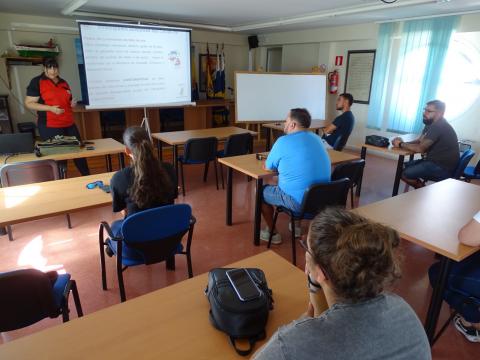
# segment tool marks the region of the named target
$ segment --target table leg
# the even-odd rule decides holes
[[[356,196],[359,197],[361,192],[362,183],[363,181],[364,170],[363,168],[361,176],[356,189]],[[361,159],[365,160],[366,159],[366,155],[367,149],[365,146],[362,146],[361,153]]]
[[[261,215],[262,196],[263,184],[263,179],[259,177],[256,181],[255,207],[254,224],[254,244],[255,246],[259,246],[260,242],[260,237]]]
[[[226,225],[231,226],[232,224],[232,201],[233,179],[233,170],[231,167],[227,167],[227,176],[226,207]]]
[[[270,150],[271,142],[271,134],[272,132],[270,128],[265,128],[267,129],[266,132],[266,150],[264,151],[268,151]]]
[[[177,178],[178,180],[178,149],[177,145],[173,145],[173,165],[175,169]]]
[[[403,170],[404,159],[404,155],[400,155],[397,164],[397,168],[395,177],[393,190],[392,195],[392,197],[398,195],[399,186],[401,177]]]
[[[434,344],[435,332],[438,319],[442,305],[443,299],[443,295],[452,263],[452,260],[444,256],[441,256],[440,265],[438,276],[435,282],[429,306],[427,316],[425,323],[425,330],[431,346]]]
[[[109,154],[107,155],[106,155],[107,171],[107,172],[111,172],[112,170],[112,162],[111,155]]]
[[[124,153],[120,153],[118,154],[119,160],[119,164],[121,169],[124,169],[125,167],[125,162]]]

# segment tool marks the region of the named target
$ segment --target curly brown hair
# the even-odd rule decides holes
[[[141,127],[135,126],[126,129],[123,135],[124,144],[132,151],[133,157],[133,162],[132,166],[134,177],[133,185],[129,188],[128,193],[132,201],[141,209],[145,209],[172,201],[174,190],[174,184],[161,162],[156,159],[151,141],[145,129]]]
[[[328,208],[316,216],[310,225],[309,236],[309,244],[314,261],[324,272],[339,301],[355,303],[376,297],[389,285],[401,276],[399,256],[397,250],[400,240],[398,233],[392,228],[370,221],[352,212],[336,208]]]

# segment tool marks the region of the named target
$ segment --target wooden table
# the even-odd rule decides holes
[[[258,246],[260,242],[261,209],[263,181],[266,178],[276,175],[278,173],[263,169],[263,161],[256,159],[256,154],[248,154],[239,156],[220,158],[217,160],[227,167],[226,218],[226,225],[232,226],[232,200],[233,178],[233,169],[254,178],[256,182],[255,211],[254,217],[253,238],[254,245]],[[327,150],[331,161],[332,166],[359,159],[358,155],[354,155],[333,150]],[[266,155],[268,153],[262,153]]]
[[[371,145],[365,144],[361,144],[361,158],[366,159],[367,148],[368,149],[379,151],[384,153],[391,154],[398,156],[397,166],[392,194],[392,197],[398,195],[399,186],[403,169],[404,162],[405,156],[409,156],[409,161],[413,160],[415,153],[410,151],[398,148],[394,148],[391,144],[388,148],[379,147]],[[400,137],[406,142],[415,140],[420,136],[417,134],[408,134]],[[361,185],[361,180],[358,186],[357,185],[356,195],[360,197]]]
[[[0,156],[0,166],[4,164],[7,158],[7,164],[21,162],[36,161],[50,159],[57,161],[66,160],[71,160],[79,158],[86,158],[98,156],[105,156],[107,164],[107,171],[112,171],[111,155],[118,154],[120,166],[123,168],[125,166],[123,152],[124,154],[125,146],[121,143],[111,138],[102,139],[87,140],[94,143],[85,146],[94,146],[95,150],[87,150],[86,147],[80,148],[80,150],[61,154],[45,155],[38,158],[34,153],[17,155],[10,157]]]
[[[162,148],[164,143],[173,147],[173,163],[175,168],[178,169],[178,146],[183,145],[189,140],[192,139],[210,137],[215,137],[220,141],[226,140],[229,136],[238,134],[249,133],[254,136],[258,133],[238,127],[228,126],[230,127],[223,127],[193,130],[177,131],[157,133],[153,133],[152,136],[157,142],[160,160],[163,156]]]
[[[111,194],[105,193],[101,189],[97,188],[91,190],[86,188],[86,184],[99,180],[103,180],[104,184],[109,184],[114,173],[108,173],[37,183],[33,184],[0,188],[0,226],[4,226],[67,213],[99,207],[111,204],[112,200]]]
[[[355,209],[360,214],[374,221],[389,225],[397,230],[403,238],[441,255],[439,276],[433,290],[425,325],[427,335],[432,345],[436,339],[435,334],[436,326],[442,303],[442,297],[451,265],[453,261],[461,261],[479,250],[479,247],[470,247],[459,243],[457,234],[461,227],[469,221],[478,212],[480,204],[480,186],[452,179],[448,179],[398,196]]]
[[[246,359],[237,355],[225,334],[213,328],[209,321],[209,304],[203,292],[207,283],[207,273],[195,277],[125,302],[5,344],[0,346],[0,358],[12,360],[19,359],[55,360],[72,359],[110,359],[123,360],[140,359],[211,360]],[[308,299],[305,274],[272,251],[268,251],[230,265],[232,267],[260,267],[265,273],[269,286],[273,291],[274,309],[270,314],[266,330],[268,339],[281,326],[298,318],[306,309]],[[257,343],[255,349],[259,348],[265,341]]]
[[[101,111],[114,111],[123,110],[125,113],[125,127],[136,126],[140,126],[144,115],[144,108],[108,109],[86,109],[84,105],[77,105],[72,109],[74,114],[76,124],[83,139],[102,138],[102,131],[100,117]],[[212,108],[217,107],[226,107],[232,115],[230,117],[232,124],[233,120],[235,103],[233,99],[209,99],[207,100],[197,100],[195,106],[190,105],[180,106],[169,106],[166,108],[183,108],[184,116],[184,129],[188,130],[208,128],[213,126],[212,121]],[[156,132],[160,131],[161,127],[160,125],[161,119],[159,107],[147,108],[147,114],[149,121],[151,131]]]
[[[273,123],[268,123],[262,124],[262,128],[263,127],[267,129],[266,140],[266,151],[270,151],[271,142],[272,130],[275,131],[283,132],[284,128],[285,122],[275,122]],[[331,122],[326,120],[312,120],[311,124],[308,130],[314,131],[318,136],[319,132],[319,129],[322,129],[327,127]]]

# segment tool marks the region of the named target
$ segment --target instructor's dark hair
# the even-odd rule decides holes
[[[307,109],[303,108],[294,108],[290,110],[290,118],[296,121],[301,127],[305,128],[309,128],[311,124],[311,116]]]
[[[133,184],[128,191],[131,200],[137,205],[139,209],[145,209],[160,204],[169,202],[173,200],[174,188],[174,184],[168,173],[155,156],[154,150],[150,139],[145,129],[141,127],[136,126],[127,128],[123,135],[123,140],[126,147],[130,149],[133,155],[133,162],[132,166],[134,178]]]
[[[309,245],[314,262],[322,269],[338,299],[344,302],[354,303],[373,298],[380,294],[384,289],[401,275],[399,260],[396,249],[400,241],[399,235],[394,229],[368,220],[354,213],[339,208],[328,208],[315,217],[310,226],[309,233]]]
[[[43,62],[43,66],[47,68],[59,68],[57,60],[54,58],[45,58]]]

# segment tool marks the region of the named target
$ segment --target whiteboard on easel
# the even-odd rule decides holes
[[[254,123],[269,122],[276,122],[285,120],[289,110],[293,108],[306,108],[310,113],[313,120],[325,120],[326,96],[326,75],[322,74],[302,73],[269,73],[247,72],[235,72],[236,122],[250,122]]]

